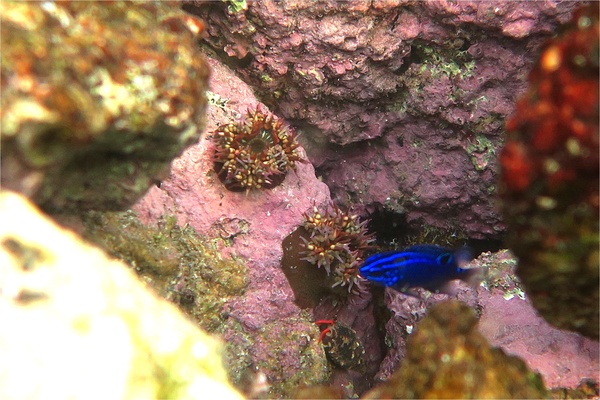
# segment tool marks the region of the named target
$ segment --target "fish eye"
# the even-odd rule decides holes
[[[451,263],[453,259],[453,255],[450,253],[444,253],[437,257],[437,260],[440,265],[446,265]]]

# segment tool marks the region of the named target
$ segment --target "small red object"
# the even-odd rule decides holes
[[[318,320],[314,322],[318,325],[334,325],[334,320],[330,320]],[[331,331],[330,327],[328,327],[321,331],[318,340],[319,343],[322,342],[323,337],[329,332],[331,332]]]

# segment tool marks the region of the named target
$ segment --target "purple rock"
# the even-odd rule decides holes
[[[546,322],[538,315],[523,291],[514,274],[515,259],[507,250],[496,253],[485,253],[472,262],[472,266],[487,268],[485,283],[475,290],[460,283],[458,293],[454,297],[475,309],[480,317],[478,325],[479,330],[493,346],[501,348],[508,354],[517,356],[525,361],[529,368],[540,373],[543,377],[545,385],[549,388],[574,388],[584,379],[590,379],[597,382],[600,373],[598,343],[579,334],[554,328]],[[447,300],[449,296],[441,294],[431,294],[422,290],[421,299],[407,296],[390,289],[386,289],[385,303],[393,314],[386,326],[387,343],[390,348],[375,379],[381,381],[388,379],[399,365],[406,352],[406,339],[433,304]]]
[[[187,1],[183,8],[204,18],[208,26],[208,42],[226,62],[236,66],[239,74],[256,89],[262,99],[299,128],[304,147],[339,205],[361,204],[367,211],[381,206],[393,213],[406,215],[409,226],[461,227],[472,238],[498,238],[504,229],[492,200],[496,184],[496,153],[502,141],[504,119],[513,109],[514,100],[525,89],[525,77],[543,40],[551,35],[578,4],[574,2],[450,1],[324,1],[300,0],[287,2],[265,1],[249,2],[245,9],[234,10],[221,2]]]
[[[228,366],[235,383],[249,395],[256,396],[251,388],[259,377],[264,376],[271,396],[289,397],[292,389],[299,385],[316,384],[327,378],[327,366],[321,346],[317,343],[318,329],[305,313],[294,302],[294,295],[287,280],[280,267],[283,239],[302,223],[304,213],[312,209],[314,205],[323,206],[329,201],[329,192],[326,185],[318,180],[310,163],[298,163],[296,172],[290,171],[282,184],[270,190],[257,190],[248,192],[231,192],[221,183],[213,169],[212,143],[205,137],[173,161],[170,176],[138,202],[135,209],[145,222],[152,222],[165,213],[175,215],[179,225],[189,224],[200,234],[212,238],[224,257],[236,257],[244,261],[247,270],[245,294],[228,301],[221,312],[228,317],[222,330],[228,349]],[[208,132],[246,112],[248,108],[255,109],[258,102],[253,96],[250,88],[233,75],[229,69],[213,60],[208,60],[212,68],[211,83],[213,103],[208,110]]]

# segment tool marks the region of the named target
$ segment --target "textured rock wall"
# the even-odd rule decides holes
[[[317,206],[322,207],[329,201],[329,193],[325,184],[317,180],[312,164],[298,162],[296,171],[290,171],[281,184],[273,188],[238,192],[228,190],[214,170],[215,143],[205,138],[187,150],[173,162],[170,176],[161,182],[160,187],[154,187],[135,205],[135,210],[145,222],[154,222],[164,214],[175,215],[180,226],[190,225],[200,234],[214,238],[221,243],[220,249],[224,258],[234,257],[245,264],[247,285],[244,294],[227,299],[223,305],[219,305],[220,325],[219,329],[228,347],[228,368],[233,381],[251,396],[252,385],[264,377],[266,385],[262,388],[272,397],[289,397],[296,386],[320,383],[327,379],[328,370],[323,350],[316,340],[318,331],[309,314],[301,310],[294,302],[294,294],[281,266],[283,239],[304,222],[302,215]],[[208,110],[207,132],[213,132],[218,126],[238,119],[250,109],[256,109],[258,102],[247,85],[234,75],[230,69],[214,60],[209,59],[212,72],[210,83],[212,100]],[[304,151],[299,147],[300,154],[305,157]]]
[[[578,3],[550,2],[474,2],[333,1],[262,1],[242,3],[245,7],[234,8],[224,3],[187,2],[183,8],[204,18],[208,26],[206,41],[223,61],[236,67],[236,71],[255,88],[261,99],[300,129],[309,155],[337,203],[359,205],[369,210],[381,206],[394,213],[405,214],[410,225],[461,226],[471,238],[495,238],[504,230],[492,200],[496,187],[496,153],[502,141],[504,119],[512,111],[516,95],[523,91],[525,78],[540,45],[566,19]]]

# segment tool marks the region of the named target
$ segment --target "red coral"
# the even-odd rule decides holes
[[[599,47],[599,3],[578,10],[563,32],[546,44],[536,65],[529,76],[530,85],[528,91],[517,104],[516,112],[506,124],[507,136],[506,144],[500,155],[502,208],[508,229],[507,243],[520,260],[518,274],[538,311],[550,322],[562,328],[573,329],[593,338],[598,338],[599,268],[598,264],[599,198]]]
[[[521,143],[511,142],[506,145],[500,156],[500,161],[503,166],[505,172],[504,181],[509,188],[516,191],[522,190],[528,187],[531,181],[532,167],[528,157],[527,151]]]
[[[516,113],[506,124],[508,136],[506,145],[500,157],[502,169],[502,181],[509,191],[524,191],[535,180],[541,179],[546,189],[553,192],[577,179],[579,175],[598,169],[598,117],[598,50],[599,44],[598,4],[580,9],[575,15],[572,22],[560,40],[551,41],[544,47],[538,63],[530,74],[530,90],[518,103]]]

